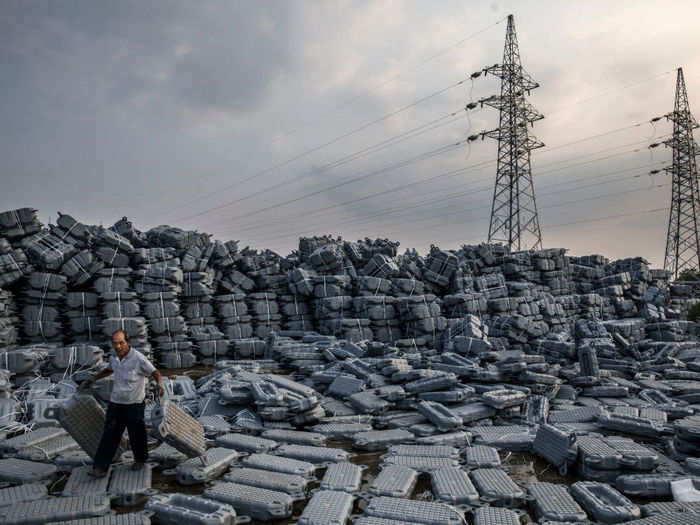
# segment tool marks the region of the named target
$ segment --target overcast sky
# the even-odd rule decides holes
[[[3,0],[0,11],[0,99],[2,178],[0,209],[36,206],[44,223],[61,211],[86,222],[108,225],[127,215],[142,231],[159,224],[171,224],[287,254],[301,235],[329,233],[348,239],[387,237],[424,252],[432,242],[446,248],[486,240],[495,173],[496,141],[489,140],[438,150],[498,124],[497,110],[464,112],[465,103],[499,92],[499,80],[490,76],[469,81],[470,73],[502,61],[506,15],[514,14],[523,66],[541,85],[528,100],[546,116],[530,131],[548,146],[533,153],[533,169],[544,247],[567,247],[573,255],[600,253],[612,258],[642,255],[656,266],[662,265],[670,199],[669,176],[647,174],[671,158],[668,148],[646,148],[672,131],[669,122],[647,123],[673,109],[676,67],[683,66],[692,110],[700,106],[700,65],[698,31],[700,4],[696,1],[583,2],[353,1],[100,2]]]

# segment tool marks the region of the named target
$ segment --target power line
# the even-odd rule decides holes
[[[331,143],[336,142],[342,139],[376,123],[387,119],[413,106],[440,94],[452,88],[462,84],[463,80],[419,99],[408,105],[404,106],[347,133],[335,138],[335,139],[285,161],[286,162],[291,162],[310,152],[317,150]],[[176,219],[179,220],[186,220],[209,213],[216,210],[224,208],[253,197],[265,193],[271,189],[278,188],[280,185],[275,185],[246,196],[208,209],[193,215]],[[362,154],[375,150],[382,149],[377,146],[389,145],[396,140],[393,137],[376,145],[367,147],[360,151],[340,159],[335,163],[328,165],[327,169],[349,162],[362,156]],[[571,142],[575,143],[619,132],[623,130],[642,125],[644,123],[636,123],[629,126],[614,129],[604,133],[581,139]],[[274,168],[273,166],[239,182],[244,182]],[[299,180],[301,177],[296,178],[283,184],[289,184],[295,180]],[[550,151],[566,145],[561,145],[556,147],[547,149]],[[411,130],[405,134],[410,137]]]
[[[563,205],[570,205],[611,196],[616,196],[634,193],[641,191],[649,191],[668,186],[668,184],[659,184],[652,187],[647,187],[630,190],[625,190],[614,193],[608,193],[569,201],[562,203],[551,204],[543,207],[542,209],[548,209],[562,206]],[[456,215],[467,212],[472,213],[478,211],[483,211],[488,208],[481,207],[479,208],[473,208],[466,210],[459,210],[459,213],[452,212],[452,213],[441,215],[437,217],[443,217],[449,215]],[[422,230],[434,228],[438,226],[450,225],[454,223],[450,222],[441,222],[436,224],[431,224],[420,230]],[[563,193],[569,190],[548,193],[548,195]],[[390,232],[385,235],[397,235],[402,232]],[[473,222],[485,222],[485,219],[480,219]],[[410,224],[414,222],[423,222],[421,221],[412,221]],[[431,217],[427,219],[432,219],[436,217]],[[584,188],[575,188],[579,190]]]
[[[406,71],[414,70],[427,63],[435,59],[449,51],[502,23],[508,17],[503,17],[494,23],[452,44],[421,61],[413,67]],[[337,112],[337,110],[363,97],[367,93],[361,93],[339,104],[330,112],[320,115],[324,118],[333,113]],[[376,83],[372,89],[376,89],[384,86],[394,81],[406,72],[400,72],[381,82]],[[290,132],[286,132],[282,137],[287,136],[307,126],[318,122],[321,119],[316,119],[306,123]]]
[[[502,23],[508,17],[503,17],[495,22],[451,44],[420,61],[413,66],[397,73],[388,79],[378,82],[367,91],[371,91],[389,84],[399,78],[405,73],[416,69],[470,40],[480,35]],[[308,126],[319,122],[332,114],[337,113],[340,109],[353,103],[367,94],[366,90],[365,92],[358,94],[335,106],[332,110],[320,115],[320,117],[309,121],[293,129],[285,131],[272,140],[270,144],[274,144],[283,138],[290,136]],[[238,181],[237,183],[229,185],[212,192],[203,195],[179,205],[174,209],[180,209],[194,202],[199,201],[218,194],[222,191],[225,191],[244,181]],[[286,163],[286,160],[283,163],[263,170],[265,172],[280,167]],[[240,160],[240,155],[237,160]]]
[[[327,206],[323,208],[283,218],[284,221],[297,218],[306,218],[320,214],[331,210],[371,199],[372,198],[403,190],[412,187],[436,180],[440,178],[451,176],[470,170],[470,167],[464,167],[439,174],[434,176],[409,183],[402,184],[397,187],[393,187],[385,190],[333,205]],[[262,224],[251,224],[241,228],[237,228],[237,232],[247,231],[259,228],[278,224],[280,220],[276,220]],[[491,164],[492,160],[484,164]],[[445,191],[441,188],[438,192]]]
[[[370,127],[393,117],[417,105],[433,98],[464,83],[464,78],[462,80],[420,98],[410,103],[362,125],[321,144],[306,150],[292,157],[261,170],[241,180],[209,193],[201,198],[206,198],[215,195],[261,176],[274,170],[290,164],[302,158],[360,132]],[[203,211],[177,220],[185,220],[196,217],[231,205],[239,201],[231,201],[231,202],[209,208]],[[194,201],[191,200],[176,209],[180,209]]]
[[[661,163],[655,163],[650,165],[624,169],[611,172],[593,177],[580,177],[571,180],[552,183],[550,186],[566,185],[574,183],[579,181],[596,179],[608,177],[612,175],[660,164]],[[638,178],[642,175],[636,175],[629,177],[617,177],[610,181],[594,183],[567,189],[562,191],[576,191],[590,187],[615,182],[627,179]],[[491,187],[486,188],[481,188],[472,192],[465,192],[457,196],[470,195],[484,191],[487,189],[491,189]],[[550,192],[541,193],[544,196],[561,193],[563,192],[561,191]],[[438,215],[437,217],[442,216],[451,215],[454,213]],[[431,218],[436,217],[435,214]]]
[[[645,79],[629,83],[609,89],[591,96],[575,100],[569,103],[571,105],[589,101],[617,91],[642,84],[656,79],[674,72],[670,70],[652,76]],[[543,112],[546,114],[551,115],[563,111],[563,108]]]
[[[405,161],[359,176],[353,177],[344,181],[322,189],[318,190],[278,203],[271,205],[237,216],[230,218],[233,220],[260,214],[266,211],[293,203],[342,187],[362,181],[374,176],[432,158],[454,150],[463,145],[466,141],[462,140],[455,143],[440,147],[430,151],[420,154]]]
[[[462,120],[462,116],[458,115],[460,111],[456,111],[423,125],[417,127],[364,148],[352,154],[321,167],[320,170],[325,170],[337,167],[362,157],[368,152],[373,153],[379,151],[403,141],[444,126]],[[438,124],[436,123],[447,118],[451,119],[446,122]]]
[[[247,231],[276,224],[282,221],[286,222],[292,219],[302,217],[306,217],[350,204],[367,200],[376,196],[382,195],[429,182],[442,178],[451,177],[479,167],[484,167],[495,164],[495,161],[485,161],[473,165],[439,174],[422,180],[409,183],[405,183],[393,188],[388,189],[345,202],[325,207],[320,210],[306,211],[299,214],[285,217],[279,220],[272,221],[262,224],[257,223],[236,227],[236,232]],[[613,155],[565,166],[542,172],[539,174],[547,174],[571,167],[575,167],[607,159],[631,152],[636,152],[640,151],[638,148]],[[635,145],[648,142],[648,140],[640,141],[601,150],[603,152],[630,145]],[[563,161],[557,161],[543,165],[546,166],[552,165],[561,163]],[[599,152],[594,152],[584,156],[588,157]],[[554,147],[557,148],[565,146],[565,144]],[[237,219],[235,216],[229,220]],[[577,142],[585,139],[577,139]]]
[[[447,47],[416,65],[419,66],[430,61],[453,48],[486,31],[503,22],[506,18],[506,16],[493,24]],[[290,136],[306,126],[317,122],[344,106],[349,104],[362,97],[365,94],[359,94],[347,101],[337,106],[334,111],[322,115],[321,118],[308,122],[303,126],[284,132],[283,134],[272,140],[273,144],[285,137]],[[570,105],[593,99],[624,88],[644,83],[669,73],[673,71],[668,71],[637,82],[623,85],[586,98],[573,101]],[[218,194],[235,186],[235,184],[231,184],[217,190],[198,197],[175,207],[175,210],[180,209],[194,202],[205,199]],[[396,79],[400,77],[402,73],[399,73],[393,77],[377,84],[376,88],[392,82]],[[562,111],[565,107],[546,112],[550,115]],[[281,164],[278,166],[273,166],[263,171],[263,172],[283,166]],[[173,212],[172,207],[166,211]],[[243,182],[248,179],[242,181],[238,181],[236,184]]]
[[[607,181],[584,185],[573,188],[568,188],[561,190],[542,193],[542,196],[547,196],[576,191],[593,187],[599,186],[640,177],[636,175],[634,176],[618,177]],[[463,209],[455,211],[433,215],[426,218],[409,221],[408,224],[413,224],[444,217],[459,215],[466,212],[470,213],[474,211],[481,211],[487,209],[486,207],[480,207],[476,208]],[[629,193],[635,191],[648,190],[653,188],[645,187],[638,190],[627,190],[614,194],[619,195]],[[452,223],[444,221],[429,225],[430,228],[437,226],[448,225]],[[568,202],[565,204],[572,204],[592,199],[585,198],[577,200]],[[607,195],[595,196],[595,198],[600,198]],[[542,208],[554,207],[550,205]],[[661,187],[660,185],[656,185],[654,188]],[[390,232],[388,235],[394,234],[394,232]]]
[[[617,214],[603,217],[599,217],[591,219],[556,224],[547,226],[547,228],[553,228],[573,225],[591,222],[595,222],[604,221],[612,219],[633,216],[651,213],[664,212],[668,211],[671,207],[665,207],[663,208],[658,208],[636,212]]]
[[[347,221],[343,221],[340,226],[344,226],[355,223],[362,223],[378,217],[399,212],[409,211],[409,209],[420,207],[425,205],[460,197],[479,193],[490,190],[492,186],[488,186],[455,194],[436,201],[430,200],[422,201],[415,205],[406,207],[397,208],[365,217],[361,217]],[[605,178],[616,174],[639,169],[646,168],[660,164],[661,162],[652,163],[652,164],[617,170],[592,177],[581,177],[568,181],[555,182],[551,185],[564,185],[583,180],[591,180]],[[616,182],[619,180],[637,178],[641,175],[636,175],[629,177],[620,177],[610,181],[585,185],[576,188],[544,193],[543,196],[570,191],[575,191],[589,187]],[[290,232],[272,237],[264,237],[258,241],[268,241],[282,239],[287,237],[311,233],[316,229],[309,229],[311,230]],[[446,216],[457,215],[466,211],[472,211],[473,209],[467,210],[462,210],[432,216],[427,218],[410,220],[407,224],[413,224]]]
[[[570,181],[555,182],[550,185],[570,184],[570,183],[582,180],[588,180],[606,177],[610,175],[643,168],[648,168],[662,164],[666,161],[658,161],[650,164],[617,170],[593,177],[586,176],[577,178]],[[483,191],[482,188],[474,192],[471,191],[455,193],[450,188],[451,195],[445,198],[435,201],[431,199],[420,201],[421,205],[430,204],[466,195]],[[403,206],[393,210],[405,210],[417,207],[412,205],[407,207]],[[386,215],[386,211],[369,217],[372,218],[379,216]],[[491,165],[495,161],[489,161]],[[463,171],[467,168],[464,168],[458,171]],[[451,174],[454,172],[449,172],[447,173]],[[490,185],[488,189],[492,189]],[[547,196],[547,193],[542,194]],[[365,218],[360,219],[365,220]]]
[[[575,224],[581,224],[595,222],[603,222],[609,220],[626,217],[643,215],[662,212],[666,212],[671,208],[668,207],[664,208],[657,208],[628,213],[619,214],[582,220],[568,223],[561,223],[545,225],[543,227],[547,229],[550,229],[567,226]],[[469,243],[478,243],[483,242],[483,239],[473,238],[467,240],[461,239],[441,240],[438,242],[445,244],[449,244],[457,242],[463,245]]]
[[[352,153],[325,165],[302,173],[287,181],[273,184],[242,197],[210,209],[210,210],[182,218],[177,220],[185,220],[206,214],[210,212],[237,204],[268,192],[301,180],[310,176],[316,175],[351,162],[367,155],[384,149],[414,137],[453,123],[461,119],[461,117],[454,118],[458,112],[453,112],[412,129],[401,133]]]
[[[636,212],[618,214],[602,217],[598,217],[590,219],[585,219],[571,222],[550,224],[543,225],[544,228],[549,229],[593,222],[599,222],[619,218],[663,211],[666,211],[670,208],[666,207],[667,208],[658,208]],[[474,222],[482,223],[487,221],[486,219],[480,219]],[[449,241],[440,241],[443,242],[455,242],[459,239],[454,239]],[[588,199],[582,199],[579,201],[571,201],[574,202],[581,202]],[[483,242],[483,236],[482,238],[476,242]],[[669,184],[661,185],[662,186],[666,186]],[[649,191],[649,188],[645,189]]]
[[[460,173],[475,167],[493,165],[496,161],[485,161],[478,164],[452,171],[446,174],[442,174],[414,183],[403,184],[396,187],[394,191],[399,191],[405,187],[413,186],[433,181],[439,178],[458,175]],[[636,123],[631,125],[586,137],[577,139],[568,143],[562,144],[549,148],[543,149],[542,153],[562,148],[571,145],[580,143],[584,141],[604,136],[641,125],[643,123]],[[620,148],[638,144],[647,143],[648,139],[642,140],[622,145],[610,147],[594,152],[584,154],[578,157],[583,157],[588,158],[592,155]],[[357,201],[366,200],[375,196],[383,195],[389,193],[389,189],[357,199]],[[243,225],[236,230],[239,231],[244,231],[254,227],[262,226],[258,223],[249,225]],[[351,201],[326,207],[323,211],[347,205],[355,201]],[[568,158],[543,165],[544,167],[569,161],[572,158]],[[599,159],[595,159],[588,161],[589,163],[614,157],[610,156]],[[301,216],[305,217],[309,216],[310,212],[306,211],[296,216]],[[632,153],[639,150],[631,150]],[[232,221],[235,217],[229,218]],[[272,188],[279,187],[274,185]],[[295,216],[291,216],[290,218],[295,218]],[[270,224],[269,222],[264,225]]]
[[[284,166],[332,143],[347,137],[373,124],[385,120],[392,114],[389,114],[338,137],[329,143],[318,146],[291,158],[257,172],[249,177],[187,201],[173,208],[169,207],[166,211],[166,217],[175,211],[183,208],[195,202],[217,195],[253,178]],[[503,22],[508,17],[504,17],[493,24],[447,47],[421,62],[417,66],[427,63],[437,57]],[[568,104],[570,105],[596,98],[617,90],[649,81],[672,72],[668,71],[641,81],[624,85]],[[294,133],[303,128],[299,128],[286,132],[272,141],[274,143],[281,139]],[[399,73],[393,77],[377,84],[376,88],[392,82],[403,73]],[[336,110],[360,98],[363,94],[359,94],[344,103],[337,106]],[[213,210],[206,210],[200,214],[174,219],[178,221],[187,220]],[[409,107],[435,96],[439,91],[412,103]],[[551,114],[562,111],[565,107],[547,113]],[[444,90],[458,86],[465,81],[460,82]],[[306,124],[316,123],[322,119],[317,119]],[[321,116],[325,118],[328,114]]]
[[[424,206],[438,204],[442,202],[491,190],[493,186],[486,186],[476,189],[472,189],[455,193],[451,189],[449,195],[436,200],[432,198],[419,200],[417,203],[412,203],[406,204],[367,216],[360,217],[343,222],[344,225],[350,224],[363,223],[376,218],[397,213],[402,214]],[[650,164],[617,170],[593,177],[586,176],[567,181],[555,182],[551,184],[555,186],[565,184],[569,184],[583,180],[589,180],[603,178],[616,174],[643,168],[647,168],[661,164],[663,162],[656,162]],[[291,233],[287,235],[299,235],[308,233],[314,230],[306,230]],[[237,228],[237,233],[254,229],[254,225],[247,228]],[[437,176],[452,174],[456,171],[465,171],[466,167],[459,170],[454,170]],[[261,226],[277,225],[281,221],[275,221]],[[326,207],[326,209],[338,207],[338,205]],[[288,221],[291,218],[285,218],[284,221]],[[307,215],[314,215],[313,211]]]
[[[388,119],[421,103],[431,99],[447,91],[463,84],[465,80],[460,81],[425,96],[354,129],[317,146],[306,150],[301,153],[281,162],[257,172],[243,179],[200,197],[194,200],[199,200],[214,196],[222,192],[254,179],[276,169],[286,166],[308,155],[340,141]],[[183,221],[195,218],[217,210],[231,206],[262,194],[280,185],[275,185],[234,200],[209,208],[197,213],[175,219],[177,221]],[[642,125],[647,122],[642,122],[619,128],[579,140],[580,142],[601,137]],[[195,201],[189,201],[174,209],[180,209]],[[547,148],[548,152],[565,146],[561,145],[554,148]],[[284,184],[299,180],[298,177]],[[570,145],[578,143],[579,141],[573,141]]]
[[[325,143],[305,151],[298,155],[256,173],[246,178],[224,188],[206,195],[208,197],[219,193],[239,184],[246,182],[280,167],[291,163],[309,154],[357,133],[375,124],[388,119],[410,108],[462,84],[464,79],[454,84],[425,96],[409,104],[397,109]],[[294,182],[313,174],[318,173],[318,170],[312,170],[283,183],[272,185],[242,197],[209,208],[197,213],[175,219],[177,221],[189,220],[233,205],[263,194],[269,191]],[[454,116],[457,112],[453,112],[423,125],[376,144],[337,160],[338,165],[352,161],[354,156],[361,157],[360,153],[370,152],[374,147],[387,143],[424,126],[428,126],[445,118]],[[591,136],[582,138],[569,143],[545,149],[550,151],[585,141],[591,140],[640,126],[647,122],[640,122]],[[321,170],[337,166],[332,164],[322,167]],[[429,131],[434,128],[424,130]]]
[[[566,147],[579,144],[584,142],[611,135],[619,132],[628,130],[636,127],[640,127],[645,124],[649,124],[649,121],[644,121],[606,131],[604,132],[584,137],[562,144],[551,147],[547,147],[543,148],[537,152],[538,156],[546,152],[549,152]],[[648,142],[648,139],[644,140]]]

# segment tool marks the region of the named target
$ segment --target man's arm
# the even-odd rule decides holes
[[[165,392],[162,381],[162,377],[160,373],[156,368],[152,373],[150,377],[157,382],[159,390],[159,396],[162,397],[164,396]]]
[[[93,377],[88,379],[84,382],[85,386],[89,386],[93,384],[95,382],[105,377],[107,377],[113,373],[112,369],[108,368],[105,368],[99,372],[94,376]]]

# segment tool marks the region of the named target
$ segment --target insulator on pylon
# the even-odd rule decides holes
[[[477,139],[481,136],[478,134],[474,134],[476,135],[471,135],[468,137],[468,141],[472,141],[479,140]]]
[[[470,110],[475,108],[478,107],[478,103],[474,102],[473,102],[466,104],[465,110]]]
[[[655,148],[661,145],[663,143],[653,143],[649,145],[648,148],[651,149]]]
[[[478,71],[471,74],[470,78],[474,79],[480,77],[482,73],[482,71]]]
[[[664,118],[663,116],[659,116],[659,117],[652,118],[650,121],[650,123],[656,122],[662,119],[663,118]]]
[[[649,172],[650,175],[654,175],[657,174],[661,172],[661,170],[657,169],[655,170],[653,170]]]

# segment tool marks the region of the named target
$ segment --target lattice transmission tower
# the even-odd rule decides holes
[[[700,240],[698,234],[698,211],[700,211],[700,194],[698,190],[698,178],[696,156],[700,150],[693,137],[693,130],[699,125],[691,115],[682,68],[678,68],[674,108],[673,112],[664,116],[673,123],[673,136],[663,143],[672,149],[673,158],[671,166],[664,169],[672,175],[672,200],[669,219],[664,265],[664,269],[670,272],[675,280],[683,270],[700,270]]]
[[[499,127],[481,134],[498,140],[497,174],[492,203],[488,241],[505,243],[511,251],[542,249],[542,239],[536,203],[531,164],[531,151],[545,145],[528,134],[528,125],[545,117],[526,101],[525,95],[539,86],[522,67],[514,23],[514,15],[509,15],[502,63],[483,69],[485,73],[501,78],[500,95],[487,98],[480,102],[499,110]]]

